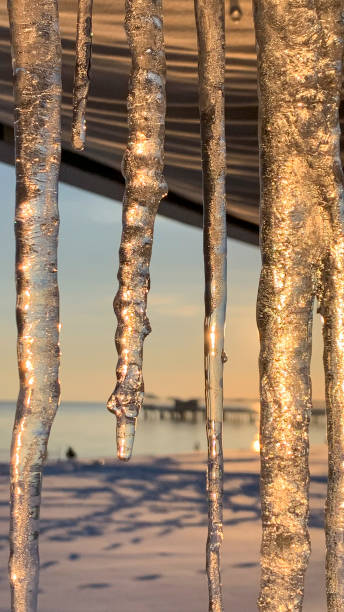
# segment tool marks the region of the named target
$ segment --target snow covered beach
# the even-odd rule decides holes
[[[110,612],[118,610],[129,612],[197,612],[207,609],[207,587],[205,571],[205,544],[207,525],[207,509],[205,491],[206,454],[199,453],[167,457],[135,458],[129,463],[123,464],[110,460],[95,462],[53,462],[46,467],[43,488],[40,544],[41,566],[39,612]],[[256,453],[245,451],[225,452],[224,541],[222,561],[225,609],[246,612],[255,611],[259,577],[260,513],[258,489],[259,481],[259,462]],[[326,492],[326,446],[313,447],[311,455],[311,515],[310,519],[312,555],[306,583],[305,612],[326,610],[325,594],[323,511]],[[0,464],[0,612],[9,612],[9,591],[7,582],[8,534],[8,465]]]

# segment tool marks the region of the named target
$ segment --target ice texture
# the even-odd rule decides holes
[[[116,388],[108,400],[107,408],[117,416],[117,454],[120,459],[128,461],[132,452],[137,417],[142,406],[144,387],[142,369],[144,339],[151,331],[146,312],[148,291],[150,285],[149,266],[151,257],[155,217],[161,200],[167,193],[167,186],[163,174],[166,97],[165,92],[165,75],[166,67],[164,47],[162,5],[161,0],[126,0],[125,26],[132,58],[131,74],[129,83],[128,110],[129,138],[123,161],[123,173],[126,184],[123,204],[122,233],[119,255],[120,260],[118,276],[119,288],[114,300],[114,308],[118,322],[115,339],[118,355]]]
[[[209,595],[209,611],[214,612],[222,612],[223,606],[220,566],[220,554],[223,537],[223,511],[222,507],[223,487],[223,461],[222,438],[223,412],[223,364],[226,360],[224,350],[224,337],[226,310],[227,254],[226,203],[225,183],[226,167],[225,115],[224,110],[225,47],[224,2],[220,0],[195,0],[195,10],[198,42],[199,64],[199,101],[201,125],[203,184],[205,299],[204,344],[205,372],[206,422],[208,445],[207,491],[208,495],[208,536],[206,548],[206,561]]]
[[[38,535],[42,473],[50,430],[59,402],[59,299],[57,279],[57,244],[59,221],[57,190],[60,159],[61,55],[57,0],[9,0],[8,5],[11,35],[14,81],[15,121],[16,188],[15,234],[16,238],[16,285],[17,293],[16,310],[18,333],[17,349],[20,386],[12,439],[10,473],[11,502],[9,575],[11,587],[13,612],[36,612],[39,571]]]
[[[330,469],[326,517],[328,610],[343,611],[344,445],[343,389],[344,377],[344,300],[343,179],[340,162],[338,113],[343,51],[343,25],[340,0],[301,0],[291,3],[274,0],[255,0],[254,7],[258,57],[258,78],[260,106],[261,206],[261,235],[262,267],[257,306],[257,319],[260,335],[261,426],[260,431],[262,520],[263,530],[261,555],[262,575],[258,608],[265,612],[302,611],[305,573],[310,553],[308,526],[309,501],[308,430],[311,411],[311,389],[310,370],[313,302],[317,295],[325,322],[324,326]]]
[[[77,34],[76,43],[76,54],[73,95],[73,111],[72,134],[72,145],[77,150],[83,150],[85,146],[86,134],[86,122],[85,115],[90,82],[89,74],[91,62],[92,42],[92,10],[93,0],[78,0]]]

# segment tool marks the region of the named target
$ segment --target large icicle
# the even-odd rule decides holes
[[[318,191],[323,208],[323,214],[326,242],[321,278],[320,303],[319,310],[323,317],[324,357],[327,409],[329,472],[326,508],[326,535],[327,555],[326,562],[328,611],[341,612],[344,608],[344,416],[343,408],[344,404],[344,239],[343,226],[344,204],[343,177],[340,155],[340,130],[338,114],[342,76],[343,39],[344,31],[342,0],[318,1],[318,16],[322,25],[321,56],[319,71],[324,101],[323,135],[320,148],[321,154],[313,161],[319,175]]]
[[[218,612],[223,610],[220,564],[220,551],[223,538],[222,511],[223,473],[222,432],[223,412],[223,363],[225,359],[224,348],[224,333],[226,310],[226,270],[227,258],[226,203],[225,184],[226,166],[225,116],[224,109],[225,45],[224,12],[224,0],[195,0],[195,8],[199,54],[199,92],[202,147],[204,218],[205,307],[204,333],[206,416],[206,421],[208,444],[208,471],[207,478],[208,500],[208,535],[206,553],[209,595],[209,611]]]
[[[72,145],[77,150],[83,150],[85,146],[86,132],[86,122],[85,115],[90,81],[89,74],[91,61],[92,41],[92,10],[93,0],[78,0],[77,36],[76,41],[76,56],[73,95],[73,111],[72,134]]]
[[[57,4],[57,0],[9,0],[8,4],[11,32],[14,78],[16,173],[17,178],[15,227],[16,239],[16,278],[17,294],[18,358],[20,385],[11,449],[11,508],[9,569],[13,612],[36,612],[37,606],[39,567],[38,536],[42,471],[50,429],[59,401],[59,303],[57,279],[57,241],[59,222],[57,199],[57,187],[60,158],[61,53]]]
[[[162,0],[126,0],[126,30],[132,57],[132,66],[128,102],[129,139],[123,162],[123,172],[126,182],[123,209],[123,227],[120,249],[119,288],[113,304],[118,322],[116,333],[116,346],[119,358],[117,365],[117,384],[107,404],[109,410],[115,413],[117,418],[117,451],[119,459],[128,460],[132,452],[137,417],[143,401],[143,384],[142,369],[143,343],[151,328],[146,314],[147,296],[150,281],[149,272],[155,218],[161,198],[167,194],[167,186],[163,176],[163,157],[166,101],[165,96],[165,59],[163,35]]]
[[[339,300],[343,286],[338,280],[342,273],[343,262],[338,247],[342,242],[338,203],[342,179],[338,158],[338,88],[341,46],[338,30],[340,18],[339,0],[297,0],[293,5],[275,0],[255,0],[255,21],[258,53],[260,109],[261,197],[261,227],[262,269],[258,298],[257,317],[261,341],[260,366],[261,394],[261,485],[263,530],[261,591],[258,606],[263,611],[302,610],[304,578],[310,551],[309,535],[307,527],[309,474],[308,463],[308,428],[311,406],[310,368],[312,312],[314,298],[321,284],[321,272],[325,264],[325,281],[337,285],[338,292],[327,302],[323,297],[323,310],[329,312],[329,302],[337,316],[328,320],[324,330],[331,335],[342,315]],[[340,350],[341,336],[336,334],[327,344],[334,362]],[[343,460],[341,433],[336,433],[336,462]],[[339,495],[328,516],[328,526],[334,520],[332,510],[339,510]],[[338,403],[336,427],[342,422]],[[329,48],[337,52],[329,57]],[[340,528],[334,538],[343,535]],[[339,611],[342,606],[329,608]],[[332,224],[334,240],[330,237]],[[332,24],[327,20],[331,14]]]

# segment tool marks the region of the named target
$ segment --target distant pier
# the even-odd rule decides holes
[[[143,408],[144,418],[157,418],[161,420],[169,419],[173,421],[188,422],[195,423],[205,420],[205,406],[197,399],[182,400],[174,398],[168,404],[150,403],[148,399]],[[238,405],[224,405],[224,421],[256,423],[259,413],[255,406],[245,405],[240,405],[238,402]]]
[[[205,421],[206,412],[204,402],[196,398],[185,400],[177,398],[171,398],[164,400],[148,396],[143,407],[143,415],[144,419],[151,419],[170,420],[176,422],[186,422],[195,423]],[[224,400],[224,421],[236,423],[256,423],[259,419],[259,400],[239,400]],[[312,416],[312,421],[316,423],[323,421],[326,417],[325,406],[323,400],[315,400],[313,403]]]

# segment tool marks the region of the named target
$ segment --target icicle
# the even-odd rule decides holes
[[[258,297],[257,318],[261,341],[260,364],[261,398],[261,488],[263,535],[261,555],[262,572],[261,591],[258,606],[260,610],[273,612],[302,609],[304,578],[310,551],[309,535],[307,530],[309,474],[308,461],[308,428],[311,406],[310,364],[311,350],[311,334],[315,257],[314,239],[322,243],[319,234],[319,211],[316,215],[315,187],[308,162],[317,144],[318,124],[312,124],[312,113],[317,111],[317,93],[315,44],[319,42],[313,12],[308,1],[302,1],[292,7],[269,0],[257,0],[255,4],[255,19],[258,53],[261,122],[260,143],[262,175],[261,196],[261,243],[263,264]]]
[[[333,214],[333,224],[332,247],[329,252],[324,271],[325,288],[320,308],[324,318],[323,332],[325,345],[324,358],[326,381],[329,458],[329,468],[328,491],[326,506],[326,533],[327,555],[326,562],[328,610],[332,612],[341,612],[344,608],[344,452],[344,416],[343,412],[344,398],[344,243],[339,208]],[[340,187],[338,183],[336,187],[339,191]],[[340,164],[336,166],[340,171]]]
[[[8,5],[11,31],[14,78],[16,169],[17,178],[15,228],[16,238],[16,279],[17,293],[18,359],[20,386],[11,447],[11,505],[9,573],[11,586],[13,612],[36,612],[37,606],[39,567],[38,536],[42,471],[50,429],[57,407],[59,396],[58,368],[59,364],[59,309],[57,275],[57,240],[59,221],[57,201],[57,185],[60,160],[61,53],[57,4],[56,0],[43,0],[36,2],[29,0],[9,0]]]
[[[86,121],[85,117],[87,100],[90,82],[89,75],[91,61],[92,39],[92,10],[93,0],[78,0],[77,36],[76,43],[76,57],[74,81],[73,96],[73,112],[72,135],[72,145],[77,150],[83,150],[85,146],[86,132]]]
[[[199,93],[201,124],[204,212],[205,312],[204,332],[205,336],[205,384],[208,451],[208,471],[207,478],[208,500],[208,534],[206,555],[209,595],[209,611],[218,612],[223,610],[220,564],[220,552],[223,536],[222,513],[223,469],[222,436],[223,408],[223,364],[225,360],[224,345],[224,332],[226,309],[226,259],[227,247],[225,182],[226,168],[226,152],[224,106],[225,44],[224,15],[224,0],[195,0],[195,8],[199,53]]]
[[[123,162],[123,172],[126,182],[123,209],[123,227],[120,249],[119,288],[113,304],[117,318],[116,345],[118,355],[116,388],[110,397],[106,407],[117,416],[117,444],[118,458],[128,461],[132,452],[137,417],[143,401],[143,384],[142,369],[143,341],[150,331],[149,321],[146,315],[147,295],[149,288],[149,265],[151,256],[155,216],[161,199],[167,192],[167,186],[163,176],[163,155],[165,124],[165,60],[161,0],[126,0],[126,29],[132,56],[132,66],[128,104],[129,139]]]
[[[338,96],[341,64],[339,54],[342,42],[337,36],[340,19],[339,1],[300,0],[292,6],[273,0],[255,0],[255,20],[258,54],[260,109],[261,197],[261,227],[262,267],[257,309],[257,318],[261,341],[260,366],[261,394],[261,486],[263,531],[262,550],[262,576],[259,609],[272,612],[302,609],[305,571],[308,563],[310,547],[307,525],[309,504],[308,429],[311,406],[310,372],[312,308],[324,262],[329,262],[327,279],[339,278],[342,273],[337,267],[340,258],[328,256],[326,252],[334,253],[342,237],[339,219],[339,198],[341,177],[338,152]],[[336,463],[343,460],[343,453],[338,453],[342,433],[337,435]],[[341,318],[339,301],[332,296],[332,307]],[[333,509],[339,510],[338,499],[328,514],[328,522]],[[339,298],[343,289],[342,280],[337,286]],[[335,246],[331,238],[331,223],[334,229]],[[338,343],[340,336],[332,337],[332,343]],[[330,610],[343,609],[341,605]]]

